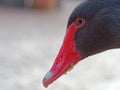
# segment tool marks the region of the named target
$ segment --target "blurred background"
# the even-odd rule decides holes
[[[73,70],[66,75],[64,75],[61,77],[46,89],[47,88],[44,88],[42,84],[42,80],[47,71],[50,69],[58,52],[65,34],[67,23],[68,18],[75,7],[76,6],[84,0],[0,0],[0,90],[120,90],[120,50],[118,49],[114,50],[110,50],[87,58],[75,66]]]

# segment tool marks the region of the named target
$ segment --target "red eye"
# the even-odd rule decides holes
[[[83,18],[77,18],[75,21],[76,25],[80,28],[82,28],[85,24],[85,19]]]

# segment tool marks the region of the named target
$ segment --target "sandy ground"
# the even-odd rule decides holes
[[[47,89],[43,87],[42,83],[42,79],[53,63],[55,58],[62,43],[63,38],[65,33],[67,22],[67,20],[70,14],[73,9],[78,3],[77,1],[71,1],[71,3],[65,3],[63,4],[61,9],[53,11],[48,12],[44,11],[32,10],[13,9],[3,8],[0,9],[0,90],[120,90],[120,50],[112,50],[96,55],[89,57],[81,62],[75,66],[73,70],[66,75],[64,75],[47,88]]]

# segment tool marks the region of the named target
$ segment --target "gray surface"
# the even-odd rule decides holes
[[[0,0],[0,6],[14,6],[21,7],[22,6],[23,8],[24,4],[24,0]]]
[[[98,55],[93,56],[86,59],[77,64],[73,70],[66,75],[63,76],[56,81],[47,89],[45,89],[42,85],[42,79],[46,73],[50,68],[57,54],[63,39],[65,33],[67,21],[69,15],[74,7],[78,3],[74,1],[71,2],[73,3],[65,3],[61,9],[62,10],[49,12],[37,11],[22,10],[8,9],[0,9],[0,65],[0,90],[120,90],[120,50],[113,50],[102,53]]]

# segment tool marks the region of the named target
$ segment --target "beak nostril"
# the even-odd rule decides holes
[[[63,60],[61,59],[63,58],[59,58],[59,61]]]
[[[57,64],[58,64],[63,60],[60,56],[60,58],[58,58]]]

